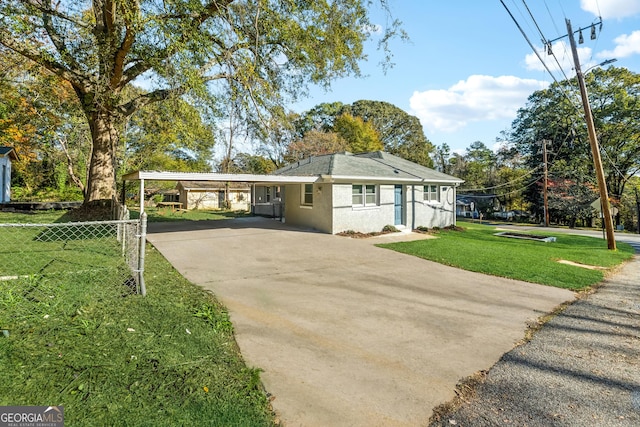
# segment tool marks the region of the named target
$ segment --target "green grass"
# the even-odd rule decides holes
[[[226,311],[213,296],[187,282],[153,247],[147,246],[146,273],[147,296],[130,295],[128,288],[105,277],[103,272],[93,269],[68,274],[61,280],[53,280],[48,276],[32,276],[0,281],[0,328],[9,334],[0,333],[0,405],[64,405],[66,424],[76,426],[116,425],[123,426],[165,426],[188,425],[227,426],[267,426],[275,424],[268,401],[260,383],[259,370],[246,366],[233,337],[233,328]],[[69,248],[70,252],[96,260],[101,258],[83,248]],[[56,220],[50,212],[28,217],[37,223]],[[2,214],[0,222],[15,222],[16,216],[7,217]],[[37,247],[43,243],[31,238],[27,244]]]
[[[400,243],[380,244],[379,246],[466,270],[569,289],[578,290],[591,286],[603,280],[606,270],[591,270],[580,267],[557,263],[560,259],[610,269],[633,256],[634,250],[630,245],[618,243],[618,251],[608,251],[605,241],[596,238],[563,234],[544,233],[556,237],[557,242],[549,243],[500,237],[493,235],[497,232],[494,227],[475,224],[465,224],[465,231],[452,231],[444,230],[437,233],[438,238]]]
[[[64,224],[50,226],[0,227],[0,260],[0,277],[40,274],[46,275],[74,273],[80,271],[102,271],[108,275],[126,268],[121,245],[116,238],[117,225],[113,224],[105,225],[87,225],[70,227]]]
[[[247,216],[251,216],[251,213],[244,211],[216,210],[192,210],[172,209],[167,206],[162,208],[145,208],[149,222],[191,221],[230,219]],[[131,208],[131,218],[135,219],[139,218],[139,210]]]
[[[16,212],[0,211],[0,223],[16,223],[20,224],[29,223],[31,224],[36,223],[43,223],[62,222],[67,211],[51,210],[46,211]]]

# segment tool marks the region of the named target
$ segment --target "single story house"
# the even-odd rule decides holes
[[[225,207],[225,200],[229,201],[228,209],[237,210],[249,210],[251,202],[251,188],[247,183],[239,182],[232,182],[228,183],[222,182],[200,181],[178,181],[176,188],[179,193],[178,200],[184,209],[221,209]]]
[[[145,180],[155,180],[199,182],[209,187],[213,181],[220,183],[250,183],[253,187],[250,202],[253,213],[277,217],[289,224],[333,234],[346,231],[367,232],[381,231],[386,225],[393,225],[401,229],[413,229],[419,226],[431,228],[448,226],[456,224],[456,189],[463,180],[411,162],[385,152],[378,151],[369,153],[353,154],[347,152],[313,157],[291,164],[269,175],[138,171],[125,175],[123,180],[140,180],[140,192],[144,193]],[[189,188],[197,187],[189,183]]]
[[[458,216],[469,218],[479,218],[481,214],[486,218],[497,212],[504,210],[497,195],[493,194],[458,194],[456,202],[456,212]]]
[[[0,203],[7,203],[11,201],[11,181],[12,161],[19,160],[13,147],[8,147],[4,146],[0,148]]]
[[[372,232],[380,231],[387,225],[393,225],[398,228],[433,227],[443,227],[456,224],[456,187],[464,181],[382,151],[361,154],[341,153],[312,157],[289,165],[274,172],[276,176],[313,176],[317,178],[313,183],[284,184],[284,217],[287,223],[311,228],[333,234],[345,231]]]

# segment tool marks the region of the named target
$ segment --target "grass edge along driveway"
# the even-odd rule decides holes
[[[495,227],[477,224],[466,224],[461,231],[447,229],[436,231],[437,238],[407,242],[379,244],[377,246],[393,250],[469,271],[579,291],[594,285],[602,281],[607,273],[633,256],[634,250],[630,245],[618,242],[618,251],[607,250],[606,242],[598,238],[566,234],[544,233],[543,235],[556,237],[556,242],[548,243],[530,240],[514,239],[496,236],[498,231]],[[601,268],[591,269],[557,262],[563,260]]]
[[[63,405],[66,423],[76,426],[114,425],[125,426],[164,426],[187,425],[228,426],[270,426],[276,423],[269,402],[260,382],[260,370],[247,366],[235,341],[234,331],[226,310],[213,295],[183,278],[152,245],[147,245],[145,274],[148,296],[131,295],[127,286],[111,286],[102,276],[92,273],[70,274],[68,280],[55,282],[44,278],[31,277],[0,281],[0,405]],[[63,211],[28,215],[0,213],[0,222],[54,222],[62,219]]]

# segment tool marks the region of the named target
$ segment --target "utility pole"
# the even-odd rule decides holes
[[[583,75],[581,69],[575,40],[571,25],[570,20],[566,18],[566,23],[578,81],[586,120],[590,143],[599,190],[602,203],[603,219],[606,232],[608,250],[616,250],[616,245],[612,219],[606,184],[596,132]]]
[[[545,227],[549,227],[550,223],[549,209],[548,200],[548,172],[547,149],[547,139],[542,140],[543,152],[543,169],[544,173],[543,192],[544,214],[544,223]]]
[[[638,187],[635,188],[636,194],[636,210],[638,213],[638,234],[640,234],[640,199],[638,199]]]

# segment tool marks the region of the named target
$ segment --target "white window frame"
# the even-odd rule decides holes
[[[423,203],[440,203],[441,201],[440,197],[441,189],[439,185],[429,184],[423,186]]]
[[[375,207],[379,206],[379,188],[377,184],[373,184],[353,183],[352,186],[352,207],[361,208],[366,208]],[[361,201],[360,203],[354,202],[354,197],[356,196],[360,197]],[[354,193],[355,187],[360,187],[360,193]],[[368,201],[367,199],[372,197],[373,195],[373,201]],[[373,192],[368,192],[368,190],[373,190]]]
[[[301,189],[301,205],[306,206],[313,206],[313,194],[314,186],[311,182],[310,184],[302,184]],[[307,199],[307,196],[310,196],[310,200],[308,203]],[[307,191],[308,188],[310,188],[310,191]]]

